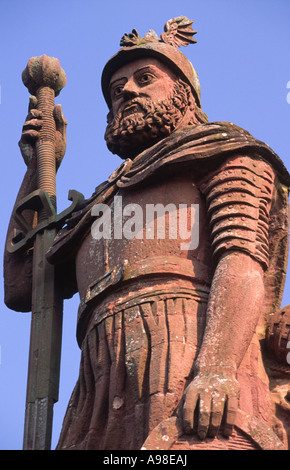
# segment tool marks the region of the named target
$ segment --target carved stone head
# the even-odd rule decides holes
[[[102,77],[102,87],[105,99],[110,109],[105,137],[109,149],[123,158],[129,157],[133,158],[139,153],[179,128],[207,121],[207,118],[200,108],[200,89],[197,75],[188,59],[178,50],[178,46],[196,42],[191,38],[196,32],[191,29],[192,21],[184,17],[178,17],[167,22],[160,40],[152,30],[142,39],[135,29],[129,35],[125,34],[121,41],[122,49],[109,60],[104,69]]]

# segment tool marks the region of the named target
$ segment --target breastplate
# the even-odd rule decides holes
[[[97,207],[92,210],[92,214],[96,216],[90,231],[85,238],[78,252],[76,260],[78,288],[82,302],[87,302],[101,293],[107,295],[108,287],[130,281],[134,291],[134,280],[143,276],[152,278],[164,275],[182,278],[186,278],[210,285],[213,271],[211,257],[209,230],[204,199],[190,177],[174,177],[162,182],[133,190],[120,190],[112,201],[105,207]]]

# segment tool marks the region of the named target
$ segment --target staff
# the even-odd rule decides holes
[[[47,262],[45,255],[51,245],[56,233],[56,229],[48,227],[38,232],[35,237],[33,257],[32,312],[26,406],[23,449],[44,450],[50,449],[51,442],[53,405],[58,399],[60,360],[62,332],[63,300],[58,291],[55,281],[54,267]],[[37,97],[37,107],[42,113],[42,126],[37,144],[37,181],[38,189],[45,192],[52,207],[56,210],[55,126],[53,114],[55,104],[54,100],[66,83],[66,77],[57,59],[44,56],[34,57],[30,59],[22,75],[23,82],[31,94]],[[47,206],[43,205],[38,212],[38,225],[51,215]]]

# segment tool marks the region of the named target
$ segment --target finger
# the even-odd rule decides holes
[[[194,417],[195,411],[199,397],[198,393],[193,389],[189,389],[186,394],[185,399],[183,406],[183,427],[185,434],[189,434],[193,433],[194,425]]]
[[[37,130],[41,129],[42,125],[42,124],[39,119],[30,119],[25,122],[23,126],[23,130],[25,131],[30,129]]]
[[[210,437],[216,437],[220,428],[224,411],[225,405],[225,398],[219,394],[217,394],[213,396],[212,401],[212,411],[208,434],[209,436]]]
[[[199,405],[199,409],[198,428],[197,433],[199,437],[202,441],[206,436],[208,432],[210,422],[211,410],[211,397],[209,393],[201,398],[200,397]]]
[[[37,107],[37,103],[38,103],[36,96],[33,96],[33,95],[29,97],[29,103],[28,110],[30,113],[31,109],[33,109]]]
[[[235,422],[238,406],[238,398],[236,397],[229,397],[226,404],[225,416],[225,420],[223,432],[224,436],[229,437],[232,433]]]
[[[56,124],[56,129],[62,134],[64,134],[65,130],[66,130],[67,122],[63,114],[62,108],[63,107],[59,104],[55,106],[54,111],[54,117]]]
[[[34,127],[37,126],[37,127],[42,125],[40,121],[42,120],[43,114],[42,112],[34,108],[30,110],[25,120],[24,126],[22,127],[29,125],[30,122]],[[33,122],[31,121],[36,120]],[[40,122],[37,122],[38,121]]]
[[[31,143],[32,145],[33,141],[34,141],[39,138],[39,131],[37,130],[36,130],[31,129],[24,131],[23,130],[21,138],[19,143]]]
[[[35,118],[42,119],[43,115],[42,111],[39,110],[35,108],[34,108],[30,110],[26,119],[27,120]]]

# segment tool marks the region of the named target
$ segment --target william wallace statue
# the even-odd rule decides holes
[[[288,192],[290,176],[280,158],[264,143],[230,122],[210,122],[201,108],[198,75],[178,47],[194,43],[192,21],[182,16],[168,21],[160,38],[152,30],[142,39],[135,29],[122,37],[120,50],[106,63],[102,77],[102,90],[109,109],[105,138],[109,150],[124,160],[120,167],[67,217],[46,254],[47,261],[55,267],[57,284],[63,300],[79,291],[80,301],[77,325],[77,338],[81,351],[79,378],[71,396],[57,449],[133,450],[142,449],[288,449],[290,440],[290,368],[287,351],[290,347],[290,307],[281,308],[287,261],[288,239]],[[6,304],[13,310],[31,311],[31,277],[33,249],[14,252],[6,248],[5,257]],[[24,126],[19,146],[28,168],[18,198],[22,198],[36,189],[35,171],[35,152],[43,117],[37,106],[37,99],[32,96],[29,114]],[[151,233],[144,222],[135,217],[128,237],[119,228],[138,206],[144,215],[147,207],[165,207],[163,236],[157,236],[153,216]],[[59,104],[54,111],[55,129],[55,154],[58,167],[64,155],[66,122]],[[171,235],[170,216],[186,225],[183,229],[193,233],[198,223],[198,241],[185,244],[180,226],[176,237]],[[104,215],[95,208],[108,207],[111,223],[103,228],[103,237],[99,236]],[[19,227],[13,217],[8,231]],[[199,208],[192,219],[192,207]]]

